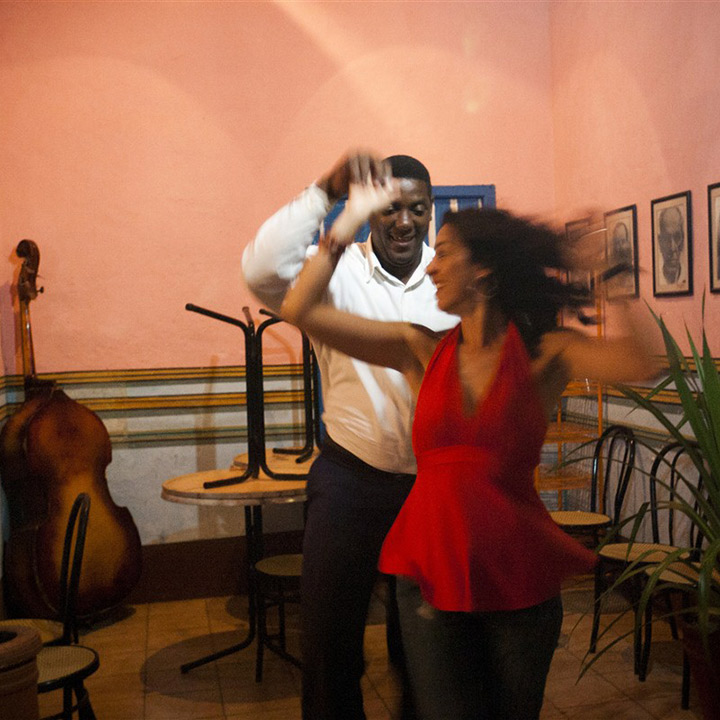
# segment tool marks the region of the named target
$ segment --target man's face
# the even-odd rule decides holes
[[[626,224],[621,222],[614,227],[612,242],[612,261],[618,263],[630,263],[632,259],[628,235],[628,230]]]
[[[385,270],[402,281],[406,281],[418,265],[422,254],[422,244],[427,235],[432,209],[432,203],[428,185],[423,181],[415,179],[398,178],[400,197],[388,207],[370,217],[370,226],[372,234],[372,247],[380,263]]]
[[[681,271],[681,253],[684,247],[684,232],[681,214],[677,208],[672,207],[664,209],[660,214],[658,241],[663,260],[663,275],[668,283],[674,283],[678,281]]]

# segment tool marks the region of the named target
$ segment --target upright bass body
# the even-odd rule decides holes
[[[105,426],[95,413],[69,397],[52,383],[37,381],[32,374],[26,377],[26,400],[16,413],[9,418],[0,434],[0,470],[10,516],[10,535],[5,545],[3,578],[8,606],[12,613],[43,617],[58,616],[60,568],[65,528],[72,504],[78,493],[85,492],[92,497],[77,607],[78,616],[89,617],[101,614],[121,603],[138,581],[141,569],[141,546],[138,531],[128,510],[114,504],[108,488],[105,470],[111,459],[111,442]]]

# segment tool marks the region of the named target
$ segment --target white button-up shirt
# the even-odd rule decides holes
[[[411,442],[411,435],[414,398],[403,376],[397,371],[363,363],[318,342],[314,346],[321,374],[325,427],[334,441],[371,466],[388,472],[414,473],[416,468]],[[341,256],[328,289],[328,301],[339,309],[372,319],[409,322],[423,325],[435,331],[444,331],[457,324],[458,319],[437,309],[434,286],[425,271],[434,254],[432,249],[423,244],[421,261],[406,284],[384,270],[372,250],[371,239],[364,243],[355,243]],[[312,239],[330,208],[327,194],[314,184],[264,223],[255,238],[244,250],[242,267],[245,280],[255,295],[272,310],[277,311],[290,284],[297,276],[307,256],[317,251]]]

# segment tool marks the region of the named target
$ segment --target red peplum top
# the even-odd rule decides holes
[[[517,328],[510,323],[502,348],[496,374],[472,415],[464,413],[456,350],[461,337],[459,325],[440,341],[426,371],[417,402],[413,430],[413,445],[419,467],[416,482],[384,542],[379,563],[381,572],[409,577],[419,584],[424,599],[437,609],[448,611],[499,611],[530,607],[559,594],[563,577],[591,571],[596,561],[595,555],[560,529],[552,519],[534,488],[534,469],[538,464],[548,422],[533,380],[529,356]]]

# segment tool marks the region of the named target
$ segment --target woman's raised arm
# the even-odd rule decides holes
[[[648,309],[639,300],[607,303],[605,338],[590,337],[578,332],[558,332],[547,334],[543,343],[550,354],[561,354],[570,378],[575,379],[587,378],[604,383],[623,383],[653,379],[661,372],[661,366],[657,356],[662,353],[661,337]],[[556,348],[550,347],[557,342]]]
[[[405,374],[412,387],[418,387],[424,371],[424,366],[438,338],[428,330],[400,322],[386,322],[367,319],[337,309],[325,302],[325,294],[337,263],[346,245],[352,242],[355,233],[370,214],[390,203],[396,190],[389,182],[352,184],[346,208],[333,225],[325,242],[321,243],[317,254],[308,259],[295,284],[286,295],[280,313],[284,319],[300,328],[315,340],[368,363],[395,369]]]
[[[318,253],[307,260],[295,284],[287,294],[281,308],[282,317],[308,334],[314,340],[330,346],[346,354],[371,364],[392,368],[405,373],[416,367],[418,362],[413,349],[413,338],[420,330],[407,323],[371,320],[339,310],[324,302],[324,294],[335,267],[338,255],[326,247],[320,247]]]

